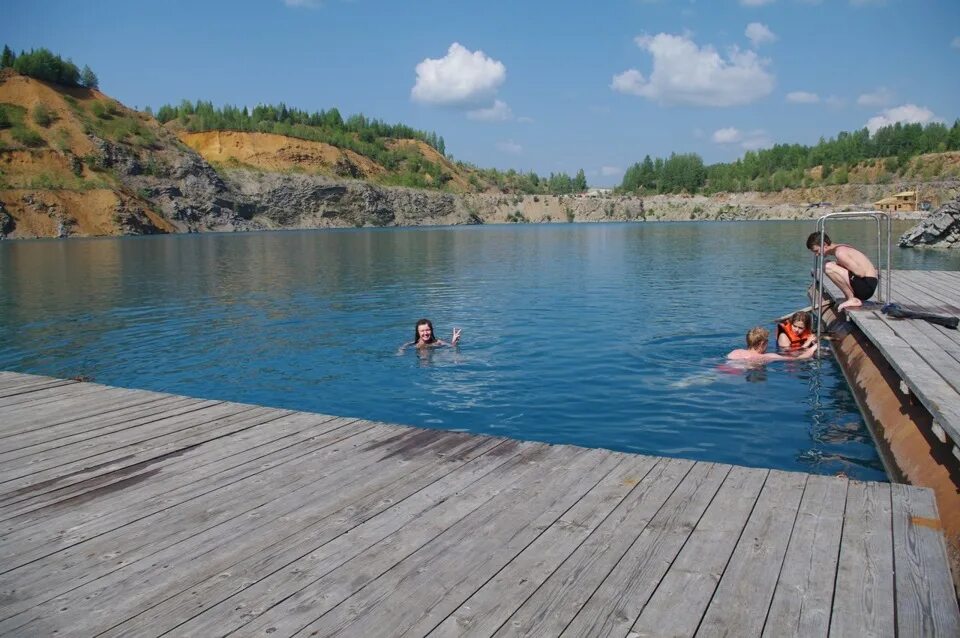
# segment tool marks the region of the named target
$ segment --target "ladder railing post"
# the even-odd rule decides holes
[[[881,273],[881,265],[885,271],[883,286],[878,286],[878,295],[881,302],[887,303],[891,302],[891,251],[892,239],[890,215],[881,211],[852,211],[846,212],[827,213],[817,219],[817,231],[820,241],[820,249],[815,259],[816,285],[817,339],[818,344],[822,334],[822,321],[825,260],[824,251],[827,220],[831,218],[873,218],[876,223],[877,231],[877,263],[878,277]],[[881,219],[885,221],[886,239],[886,258],[883,259],[883,247],[881,233]]]

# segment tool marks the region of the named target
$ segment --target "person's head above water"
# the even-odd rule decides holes
[[[751,328],[746,334],[746,344],[748,349],[753,350],[763,353],[765,351],[769,341],[769,331],[761,326]]]
[[[811,328],[812,324],[812,318],[809,312],[803,311],[797,311],[790,316],[788,321],[793,329],[797,334],[801,334],[806,330]]]
[[[437,340],[434,331],[432,323],[429,319],[424,318],[417,321],[415,328],[415,335],[413,343],[424,343],[426,344],[433,343]]]

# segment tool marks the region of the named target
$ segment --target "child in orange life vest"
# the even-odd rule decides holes
[[[763,362],[784,360],[805,359],[811,358],[817,349],[817,344],[813,343],[792,355],[784,355],[776,353],[767,353],[766,351],[769,341],[769,331],[760,325],[749,330],[746,336],[747,349],[732,350],[727,356],[727,360],[738,360],[750,362]]]
[[[812,321],[810,313],[802,311],[797,311],[784,321],[777,324],[777,345],[782,349],[794,350],[808,346],[816,340],[815,334],[811,331]]]

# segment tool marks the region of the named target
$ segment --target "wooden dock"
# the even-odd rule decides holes
[[[960,620],[934,501],[929,489],[477,436],[0,372],[0,635],[21,636],[445,636],[959,636]]]
[[[875,346],[897,373],[909,390],[933,416],[934,435],[942,442],[952,441],[954,455],[960,460],[960,357],[960,330],[954,330],[918,319],[896,319],[881,313],[881,303],[873,303],[866,307],[849,312],[849,318]],[[960,316],[960,271],[918,271],[896,270],[891,273],[891,300],[905,308],[945,315]],[[843,301],[844,297],[837,287],[827,279],[826,296],[836,301]]]

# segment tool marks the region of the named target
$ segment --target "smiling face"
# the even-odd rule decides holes
[[[432,341],[432,326],[428,323],[424,323],[417,326],[417,332],[419,341],[426,343]]]

